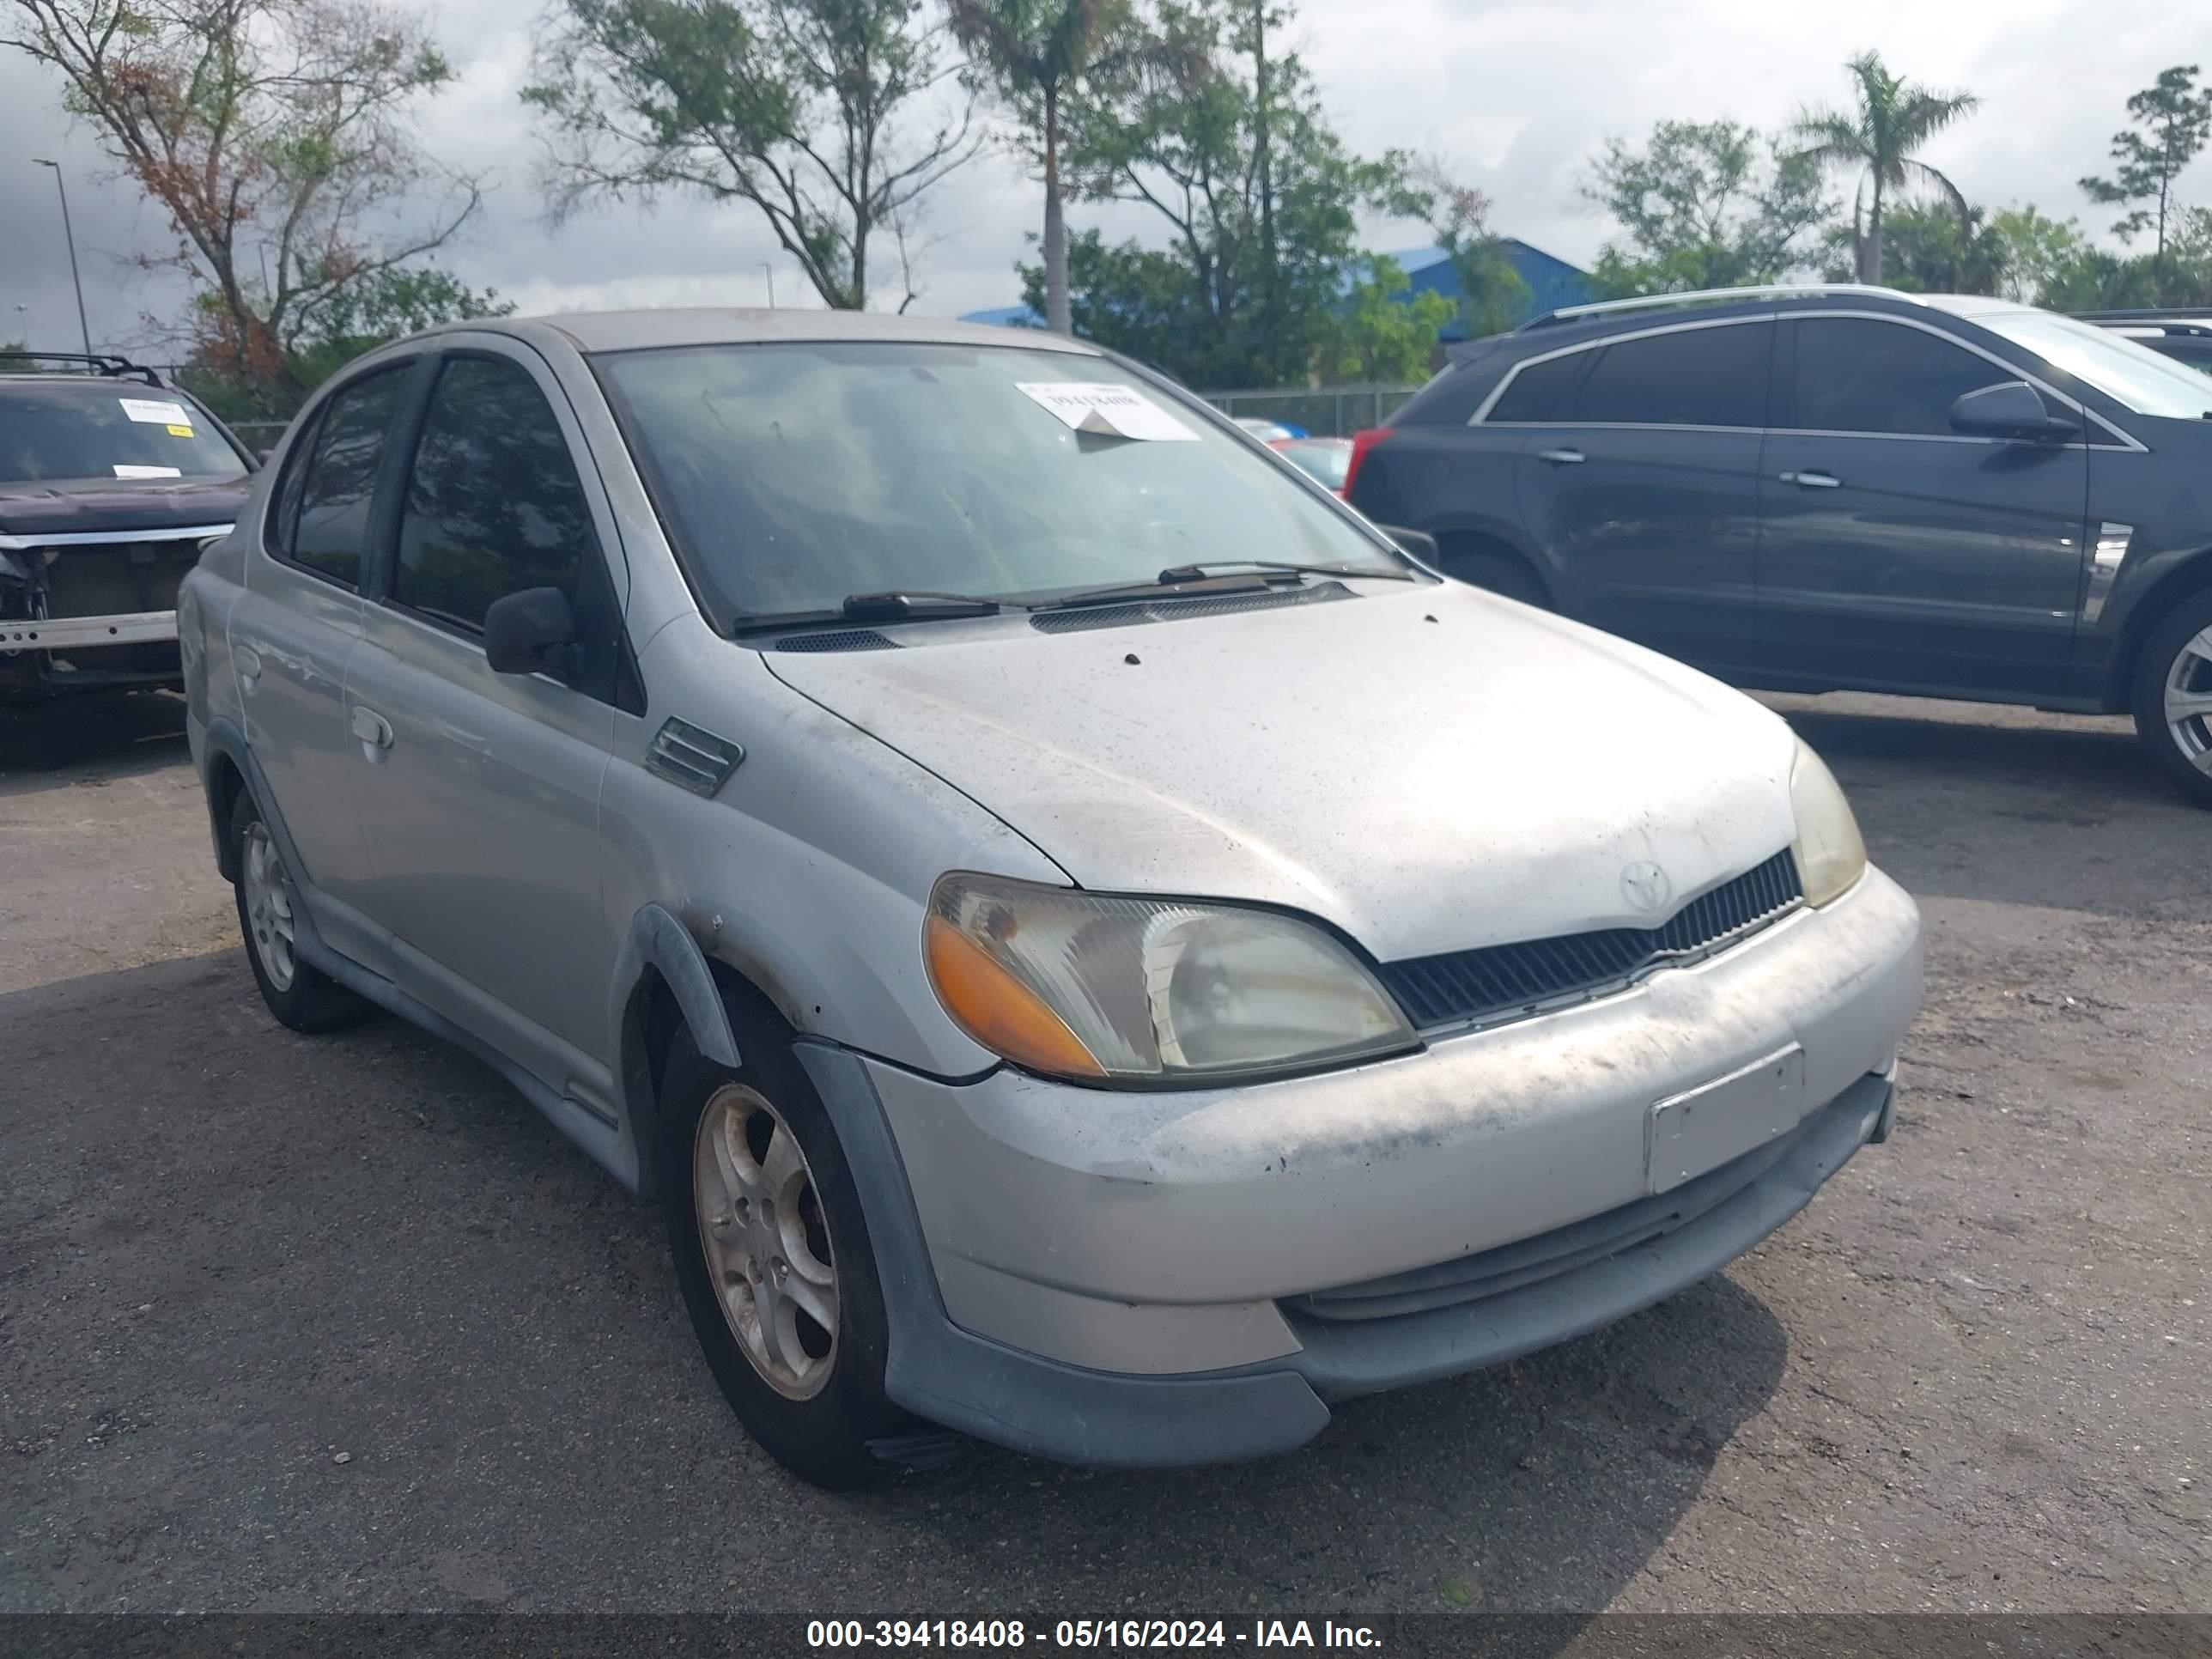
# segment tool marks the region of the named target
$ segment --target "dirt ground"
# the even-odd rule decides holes
[[[654,1214],[612,1185],[483,1066],[390,1019],[323,1040],[283,1031],[260,1008],[241,956],[172,702],[152,699],[95,721],[60,769],[0,772],[0,1609],[756,1608],[841,1615],[1185,1610],[2212,1610],[2212,1288],[2204,1272],[2212,1108],[2212,818],[2173,797],[2116,723],[1841,696],[1775,701],[1844,781],[1875,858],[1919,897],[1928,925],[1929,1000],[1907,1048],[1898,1134],[1856,1159],[1802,1217],[1725,1275],[1617,1327],[1503,1370],[1354,1404],[1306,1451],[1262,1465],[1162,1475],[1087,1474],[978,1448],[946,1470],[855,1500],[799,1487],[750,1447],[715,1393],[683,1319]]]

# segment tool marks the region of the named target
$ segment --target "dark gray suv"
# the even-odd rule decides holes
[[[2194,799],[2212,802],[2212,379],[2094,325],[1988,297],[1923,296],[1849,286],[1734,290],[1577,307],[1469,346],[1384,427],[1359,437],[1346,493],[1372,520],[1431,533],[1447,573],[1645,642],[1741,685],[1804,691],[1850,689],[2011,702],[2072,712],[2130,712],[2159,760]]]

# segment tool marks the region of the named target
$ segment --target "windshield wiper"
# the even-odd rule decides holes
[[[1156,580],[1158,585],[1166,586],[1199,580],[1212,574],[1246,571],[1353,576],[1407,580],[1417,580],[1409,573],[1388,567],[1349,562],[1316,563],[1249,559],[1196,562],[1164,569]]]
[[[996,616],[1007,608],[1002,602],[981,597],[948,592],[899,590],[852,594],[844,598],[840,605],[841,615],[848,620],[894,621]]]

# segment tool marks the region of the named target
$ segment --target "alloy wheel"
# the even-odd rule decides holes
[[[701,1242],[714,1291],[732,1333],[757,1373],[777,1392],[793,1400],[811,1399],[827,1383],[836,1363],[840,1292],[830,1240],[810,1165],[787,1122],[757,1090],[732,1082],[719,1088],[706,1103],[695,1139],[695,1193]]]
[[[2196,634],[2177,653],[2166,673],[2162,707],[2169,734],[2185,758],[2199,770],[2212,775],[2212,626]]]
[[[279,856],[264,823],[255,820],[246,830],[243,846],[243,884],[250,945],[262,969],[275,990],[289,990],[296,973],[295,933],[291,890]]]

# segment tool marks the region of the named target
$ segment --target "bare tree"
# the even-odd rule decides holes
[[[193,322],[201,361],[283,398],[300,392],[288,360],[292,347],[350,287],[446,244],[479,204],[478,182],[431,162],[412,134],[418,103],[451,80],[450,66],[418,22],[373,0],[0,0],[0,45],[17,48],[61,76],[66,108],[94,127],[108,157],[167,213],[179,240],[175,252],[149,261],[185,270],[201,290]]]
[[[824,301],[835,308],[865,309],[872,293],[870,242],[881,232],[899,242],[914,235],[921,199],[981,148],[972,96],[958,89],[957,65],[946,61],[944,24],[923,21],[919,0],[556,0],[541,30],[533,83],[522,95],[546,118],[548,202],[556,220],[599,199],[653,198],[668,191],[753,204]],[[902,289],[909,303],[915,293],[910,268],[902,269]]]

